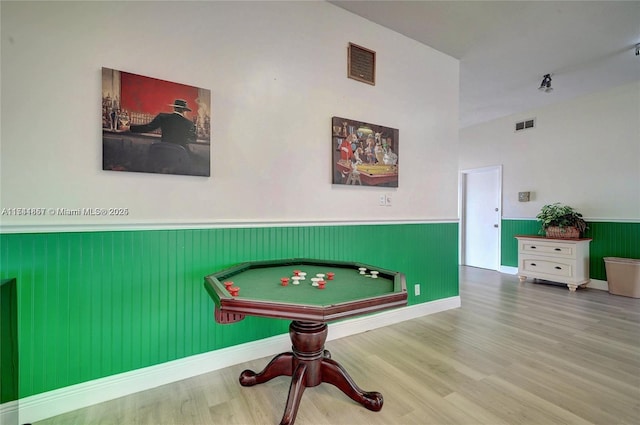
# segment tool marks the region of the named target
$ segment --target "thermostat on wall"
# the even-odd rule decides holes
[[[519,202],[529,202],[530,200],[530,192],[519,192],[518,194],[518,198]]]

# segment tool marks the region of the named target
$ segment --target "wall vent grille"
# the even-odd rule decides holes
[[[515,130],[516,132],[521,131],[528,129],[534,128],[535,126],[535,119],[531,119],[522,121],[515,123]]]

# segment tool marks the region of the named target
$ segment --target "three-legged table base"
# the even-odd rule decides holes
[[[239,380],[242,386],[251,386],[262,383],[283,375],[292,377],[287,401],[281,425],[289,425],[294,423],[301,398],[305,388],[316,386],[323,382],[334,385],[352,399],[371,411],[379,411],[383,404],[383,396],[377,392],[365,392],[356,385],[342,366],[331,358],[330,354],[324,347],[328,331],[326,323],[312,323],[293,321],[288,329],[292,343],[292,352],[281,353],[272,359],[262,371],[258,373],[248,370],[241,372]]]

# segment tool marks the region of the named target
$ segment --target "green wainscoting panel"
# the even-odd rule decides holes
[[[594,239],[590,244],[590,274],[592,279],[606,280],[606,272],[603,257],[619,257],[640,259],[640,222],[634,223],[624,222],[590,222],[586,236]]]
[[[95,379],[288,332],[288,321],[249,317],[235,324],[219,325],[213,320],[213,303],[203,287],[203,276],[244,261],[299,257],[357,261],[405,273],[409,289],[409,304],[416,304],[458,295],[458,223],[427,223],[338,226],[309,226],[54,233],[0,234],[0,278],[15,277],[17,282],[19,354],[19,394],[21,398]],[[415,298],[412,287],[420,282],[422,295]]]
[[[501,265],[505,266],[518,267],[518,246],[517,241],[515,238],[516,235],[537,235],[541,225],[535,220],[513,220],[503,219],[501,222],[502,227],[501,234]]]
[[[18,399],[19,360],[18,353],[18,329],[17,300],[16,279],[2,279],[0,282],[0,404],[10,402]]]
[[[590,275],[591,279],[607,280],[605,266],[603,258],[607,257],[640,258],[640,222],[588,222],[589,229],[585,232],[585,236],[593,239],[590,245]],[[516,220],[502,219],[501,264],[505,266],[517,267],[517,242],[514,235],[525,234],[536,235],[541,227],[536,220]]]

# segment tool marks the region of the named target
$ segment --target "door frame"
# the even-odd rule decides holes
[[[459,187],[458,191],[459,195],[458,204],[459,208],[458,215],[460,219],[459,223],[459,264],[463,265],[465,261],[466,238],[465,229],[466,219],[465,215],[466,207],[466,188],[467,176],[470,174],[491,171],[497,171],[498,175],[498,186],[497,190],[499,199],[498,203],[499,213],[499,226],[498,239],[496,244],[497,248],[495,270],[500,272],[501,266],[501,241],[502,231],[503,203],[503,192],[502,165],[496,165],[469,169],[459,170]]]

